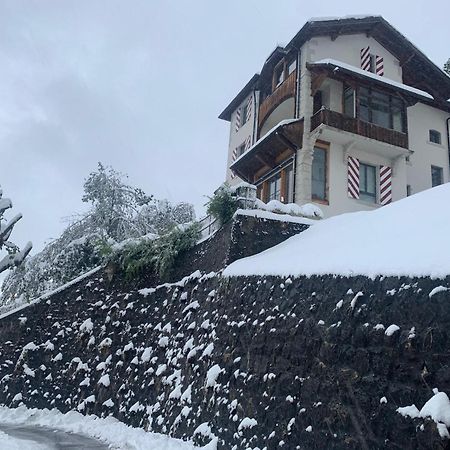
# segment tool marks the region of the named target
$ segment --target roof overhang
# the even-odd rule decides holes
[[[303,119],[289,119],[282,121],[276,126],[269,131],[232,164],[230,167],[239,177],[248,182],[254,182],[254,175],[266,167],[268,171],[280,164],[280,159],[285,153],[289,156],[295,153],[297,149],[301,147],[302,143],[303,129]]]
[[[435,64],[408,39],[381,16],[357,16],[352,17],[312,19],[306,23],[285,48],[288,52],[291,48],[298,49],[307,41],[313,37],[320,36],[329,36],[334,40],[341,35],[362,34],[372,37],[398,59],[403,73],[403,79],[406,83],[431,93],[438,103],[446,102],[450,97],[450,77],[439,67]]]
[[[308,69],[316,73],[326,73],[329,77],[337,79],[344,79],[349,76],[353,79],[358,79],[366,84],[375,85],[394,92],[401,91],[402,95],[408,98],[411,104],[420,101],[424,101],[429,102],[434,100],[432,96],[426,92],[399,82],[394,81],[387,78],[355,67],[337,60],[327,59],[323,60],[307,64]]]
[[[236,96],[222,112],[219,116],[219,120],[220,119],[228,121],[231,121],[231,115],[248,96],[254,89],[259,79],[259,74],[255,74],[241,90]]]

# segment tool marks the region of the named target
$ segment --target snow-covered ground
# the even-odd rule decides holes
[[[130,427],[111,417],[102,419],[95,416],[86,416],[74,411],[64,414],[55,409],[49,410],[28,409],[24,405],[13,409],[0,406],[0,423],[9,424],[44,426],[59,429],[64,431],[82,434],[96,438],[110,445],[110,449],[145,450],[191,450],[198,449],[193,444],[159,434],[147,432],[142,429]],[[0,448],[13,450],[17,449],[24,450],[40,450],[34,443],[32,447],[27,447],[27,441],[19,440],[0,432]],[[213,440],[211,443],[202,448],[206,450],[216,450],[218,444]]]
[[[333,274],[346,276],[363,275],[374,277],[379,275],[394,276],[430,276],[434,278],[442,278],[450,274],[450,209],[448,205],[450,201],[450,183],[430,189],[373,211],[344,214],[317,222],[307,230],[260,254],[239,260],[231,264],[224,272],[224,276],[268,275],[291,276]]]

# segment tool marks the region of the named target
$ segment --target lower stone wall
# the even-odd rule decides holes
[[[380,279],[324,277],[290,279],[270,278],[242,278],[228,279],[210,275],[155,289],[124,291],[110,288],[100,273],[47,300],[0,320],[0,403],[13,406],[23,403],[30,407],[56,407],[64,411],[72,409],[104,416],[111,414],[132,425],[206,443],[215,435],[219,438],[219,448],[230,449],[400,449],[448,449],[448,441],[440,437],[434,421],[405,418],[395,411],[398,407],[414,404],[420,408],[433,394],[433,387],[450,394],[450,289],[450,280],[384,278]]]

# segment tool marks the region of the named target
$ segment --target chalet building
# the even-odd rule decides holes
[[[256,185],[258,197],[266,202],[275,199],[285,203],[318,203],[326,216],[359,210],[369,210],[449,181],[449,166],[450,78],[388,22],[379,16],[309,20],[286,47],[278,47],[269,55],[259,74],[254,75],[218,117],[230,122],[227,180],[231,185],[243,180]]]

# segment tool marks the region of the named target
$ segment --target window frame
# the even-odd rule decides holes
[[[359,120],[387,129],[401,133],[407,134],[407,111],[405,103],[401,98],[392,94],[379,89],[360,85],[356,91],[357,100],[356,117]],[[379,123],[373,122],[373,114],[374,108],[373,106],[375,102],[374,98],[374,94],[379,96],[378,101],[381,105],[381,99],[383,96],[388,98],[388,102],[383,104],[388,104],[389,126],[387,127]],[[399,111],[401,115],[401,130],[394,128],[394,113]],[[367,118],[362,116],[362,100],[366,100]],[[367,90],[367,95],[362,93]]]
[[[435,187],[444,184],[444,174],[443,167],[432,165],[431,166],[431,183],[432,187]],[[439,174],[440,182],[436,184],[434,182],[434,171],[437,171]]]
[[[325,161],[324,159],[325,166],[325,170],[324,191],[325,195],[323,199],[313,195],[312,186],[313,180],[312,165],[311,168],[311,198],[314,202],[323,204],[328,205],[329,203],[329,166],[330,168],[329,159],[329,143],[324,142],[320,141],[317,141],[314,147],[314,153],[316,149],[321,150],[325,152]],[[312,164],[314,164],[314,156],[313,160]]]
[[[359,169],[359,199],[364,202],[372,204],[377,204],[378,202],[379,173],[378,166],[369,163],[361,162],[360,160]],[[367,168],[373,169],[374,175],[373,180],[374,178],[374,193],[367,191],[367,179],[368,181],[367,172]],[[361,170],[364,168],[365,175],[365,185],[363,191],[362,180],[363,179]]]
[[[442,135],[439,131],[434,129],[430,129],[429,132],[429,142],[433,144],[440,145],[442,145]],[[434,138],[437,138],[437,141],[432,139],[434,134]]]
[[[246,150],[245,147],[245,142],[236,147],[237,159],[244,154]]]

